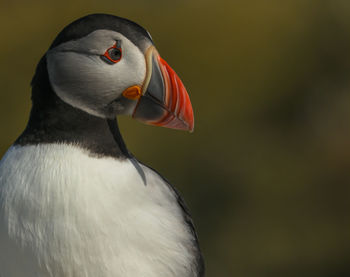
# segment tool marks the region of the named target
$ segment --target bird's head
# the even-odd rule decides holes
[[[95,116],[109,119],[122,114],[131,116],[148,124],[192,131],[193,127],[193,111],[188,94],[181,80],[171,67],[161,58],[153,43],[150,35],[145,29],[133,22],[116,16],[101,14],[95,14],[81,18],[67,26],[57,37],[46,54],[47,69],[50,85],[57,96],[66,103],[85,112]]]

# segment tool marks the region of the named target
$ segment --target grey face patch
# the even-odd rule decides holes
[[[127,88],[131,86],[137,85],[141,86],[145,78],[146,72],[146,65],[144,55],[139,48],[124,36],[117,32],[109,30],[97,30],[78,40],[66,42],[48,51],[46,55],[50,82],[55,92],[62,100],[71,105],[93,115],[101,117],[112,117],[118,114],[127,114],[131,112],[136,105],[136,101],[121,101],[118,104],[112,103],[122,98],[122,92]],[[106,50],[114,45],[116,41],[120,42],[122,50],[122,59],[117,63],[112,65],[103,61],[100,56],[104,54]],[[112,107],[116,107],[115,111]]]

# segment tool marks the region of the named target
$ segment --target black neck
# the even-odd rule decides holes
[[[116,119],[105,119],[94,116],[71,106],[62,101],[54,92],[51,87],[48,77],[45,56],[39,64],[32,82],[32,97],[33,105],[28,124],[25,130],[17,140],[15,144],[22,145],[33,145],[41,143],[63,143],[76,145],[89,151],[92,155],[118,157],[131,157],[121,136]]]

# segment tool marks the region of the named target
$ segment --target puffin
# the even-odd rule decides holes
[[[60,32],[39,62],[31,83],[32,93],[32,107],[26,128],[6,153],[0,163],[0,277],[204,277],[204,264],[192,218],[182,198],[174,187],[156,171],[137,160],[127,148],[118,127],[117,118],[123,115],[130,116],[147,124],[181,130],[192,131],[194,126],[193,110],[187,90],[176,73],[159,54],[148,31],[139,25],[127,19],[107,14],[90,14],[74,21]]]

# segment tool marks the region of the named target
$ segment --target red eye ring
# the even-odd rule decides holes
[[[116,43],[115,45],[107,49],[103,56],[104,57],[109,61],[113,63],[116,63],[120,61],[122,57],[122,50],[119,46],[118,48]]]

